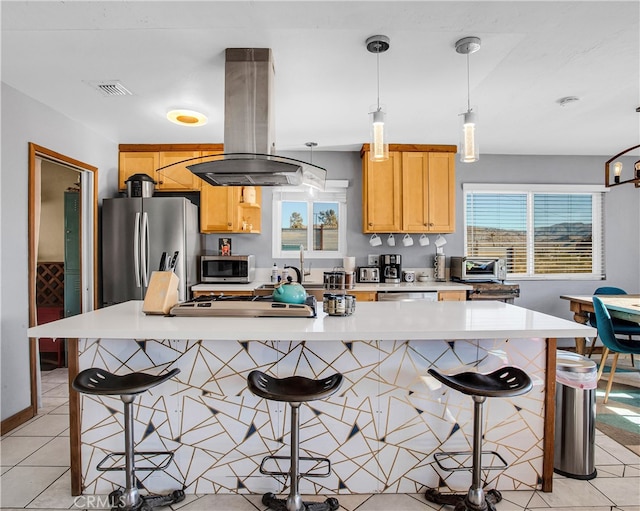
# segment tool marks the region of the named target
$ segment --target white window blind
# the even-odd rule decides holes
[[[464,184],[465,208],[465,252],[468,256],[501,257],[506,260],[509,278],[582,279],[604,279],[603,226],[602,209],[604,197],[601,187],[587,186],[537,185],[494,185]]]

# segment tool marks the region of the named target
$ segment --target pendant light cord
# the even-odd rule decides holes
[[[380,51],[376,52],[377,66],[377,111],[380,111],[380,70],[379,61]]]
[[[467,86],[468,98],[468,102],[467,106],[468,106],[467,112],[471,112],[470,101],[470,54],[468,53],[466,54],[467,60]]]

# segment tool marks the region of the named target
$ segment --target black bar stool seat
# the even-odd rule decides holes
[[[176,368],[167,373],[159,375],[152,375],[141,372],[136,372],[123,375],[116,375],[99,368],[89,368],[79,373],[74,379],[72,383],[73,389],[79,392],[87,394],[104,395],[133,395],[142,393],[172,378],[180,372],[180,369]]]
[[[271,492],[264,494],[262,500],[263,504],[275,511],[336,511],[339,507],[339,501],[334,498],[329,498],[322,502],[304,502],[299,492],[299,479],[304,476],[311,477],[328,477],[331,471],[330,462],[327,458],[299,457],[299,408],[301,403],[316,400],[327,398],[339,390],[343,382],[343,376],[338,373],[325,378],[316,380],[300,376],[294,376],[283,378],[274,378],[258,370],[253,370],[247,377],[248,388],[256,396],[273,401],[288,402],[291,407],[291,457],[269,456],[263,458],[260,468],[260,472],[267,475],[288,475],[290,479],[290,490],[287,499],[281,499]],[[327,463],[327,471],[320,473],[300,473],[299,460]],[[265,470],[265,462],[276,459],[290,459],[290,468],[288,472]]]
[[[124,404],[124,423],[125,451],[107,454],[97,465],[97,469],[101,471],[112,471],[117,470],[125,472],[125,488],[113,491],[109,496],[113,511],[150,511],[154,508],[181,502],[185,497],[184,490],[176,490],[168,495],[152,495],[140,496],[136,482],[135,472],[143,470],[149,471],[165,469],[173,459],[173,452],[135,452],[133,433],[134,425],[132,409],[136,396],[172,378],[179,373],[180,369],[176,368],[162,375],[152,375],[140,372],[136,372],[123,375],[116,375],[100,368],[89,368],[78,373],[72,382],[72,388],[78,392],[93,395],[119,395]],[[124,466],[104,466],[108,460],[124,457]],[[151,463],[150,467],[136,467],[135,460],[136,456]],[[162,457],[163,461],[159,464],[154,461],[157,457]]]
[[[483,404],[487,397],[512,397],[521,395],[530,391],[533,385],[529,376],[519,368],[511,366],[506,366],[487,374],[483,374],[475,372],[465,372],[452,375],[445,375],[433,369],[429,369],[428,373],[445,385],[464,394],[471,395],[474,402],[474,417],[473,450],[462,452],[444,452],[435,454],[434,459],[441,469],[446,471],[471,470],[472,474],[472,484],[466,494],[444,494],[435,489],[427,489],[425,496],[428,501],[438,504],[451,505],[455,506],[455,511],[495,511],[495,504],[501,501],[502,497],[499,491],[495,489],[490,490],[485,494],[481,481],[482,470],[503,469],[509,465],[500,454],[494,451],[482,451],[482,440],[483,436],[482,425]],[[440,460],[463,455],[472,455],[472,467],[462,466],[453,468],[444,466]],[[498,458],[502,464],[497,466],[482,466],[482,454],[491,454]]]
[[[275,378],[255,369],[248,376],[248,383],[250,391],[256,395],[265,399],[284,402],[304,402],[323,399],[328,397],[335,393],[341,387],[343,379],[342,375],[338,373],[323,379],[316,380],[300,376],[293,376],[282,378]]]
[[[532,388],[532,384],[531,380],[527,374],[519,368],[511,366],[507,366],[486,374],[471,372],[465,372],[452,375],[447,375],[440,373],[430,368],[428,372],[442,383],[464,394],[491,397],[514,397],[528,392]]]

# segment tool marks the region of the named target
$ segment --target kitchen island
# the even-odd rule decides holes
[[[70,379],[78,371],[95,365],[120,374],[132,371],[161,372],[177,366],[182,371],[177,377],[140,396],[136,418],[137,450],[175,450],[174,462],[163,472],[140,472],[143,485],[152,492],[184,487],[187,493],[261,493],[282,490],[282,482],[259,473],[258,467],[265,454],[288,454],[288,411],[284,403],[265,402],[247,391],[246,375],[255,368],[277,376],[297,374],[316,378],[340,371],[346,379],[340,393],[302,408],[301,455],[329,456],[333,469],[329,478],[302,480],[302,493],[415,493],[436,486],[458,490],[469,487],[468,472],[440,472],[432,455],[441,450],[468,450],[473,433],[471,398],[441,386],[426,373],[431,366],[450,373],[468,369],[488,372],[508,363],[526,370],[535,384],[531,393],[511,399],[488,399],[485,416],[485,449],[498,450],[510,463],[509,469],[486,472],[488,486],[504,490],[541,488],[552,491],[556,338],[594,336],[593,328],[500,302],[444,302],[359,302],[352,317],[329,317],[319,310],[317,318],[257,318],[144,316],[141,302],[129,302],[28,329],[31,337],[62,337],[79,339],[70,343]],[[95,465],[108,452],[122,450],[121,404],[119,398],[72,395],[70,406],[73,492],[101,495],[122,484],[122,472],[96,472]]]

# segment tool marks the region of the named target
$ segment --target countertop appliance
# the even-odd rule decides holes
[[[125,182],[127,189],[127,197],[139,197],[148,198],[153,196],[156,182],[151,177],[146,174],[138,173],[129,177]]]
[[[179,303],[171,309],[170,315],[179,316],[222,316],[233,317],[237,316],[244,317],[304,317],[309,318],[316,317],[316,297],[308,295],[305,303],[299,304],[276,302],[271,295],[267,296],[245,296],[205,295],[186,302]]]
[[[143,300],[153,271],[160,269],[174,271],[179,279],[178,301],[187,300],[189,288],[198,282],[198,256],[201,250],[201,237],[198,224],[198,208],[187,199],[180,197],[154,197],[148,198],[136,197],[132,198],[108,198],[103,200],[102,215],[102,274],[103,302],[105,306],[132,300]],[[167,254],[172,260],[167,265]]]
[[[481,282],[504,281],[507,275],[506,259],[498,258],[466,257],[457,257],[453,256],[450,262],[450,275],[451,279],[463,282]]]
[[[358,282],[361,283],[380,283],[380,268],[376,266],[365,266],[363,267],[359,267],[357,272]]]
[[[402,275],[401,261],[402,257],[398,254],[388,254],[380,256],[380,282],[385,283],[400,283]]]
[[[203,255],[200,259],[200,280],[204,283],[251,283],[255,278],[255,255],[234,255],[230,256],[214,255]]]

